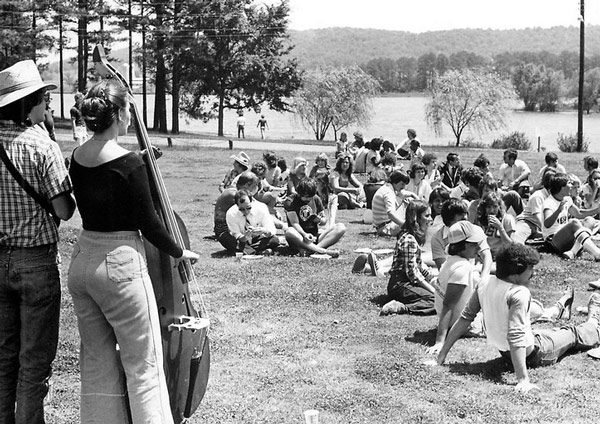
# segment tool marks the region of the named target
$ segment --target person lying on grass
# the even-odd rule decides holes
[[[595,215],[600,212],[600,206],[593,209],[581,209],[575,206],[572,199],[569,195],[571,188],[571,183],[567,175],[558,173],[550,180],[549,187],[550,195],[543,202],[543,217],[542,234],[547,245],[556,252],[569,259],[573,259],[583,250],[591,254],[596,261],[600,261],[600,250],[591,239],[592,231],[581,223],[580,219]]]
[[[436,296],[435,305],[439,318],[435,344],[426,351],[431,354],[436,354],[440,352],[449,330],[459,318],[464,308],[481,280],[480,275],[475,265],[475,260],[480,250],[480,243],[485,240],[486,236],[482,228],[467,221],[459,221],[450,227],[449,232],[448,259],[442,266],[438,277],[439,291],[443,296]],[[541,302],[532,299],[529,311],[531,322],[540,321],[545,322],[563,318],[568,320],[571,315],[571,307],[574,296],[574,291],[572,287],[567,287],[563,296],[553,305],[545,310]],[[484,336],[482,316],[479,312],[467,331],[469,336]]]
[[[340,240],[345,233],[346,229],[343,223],[336,223],[326,228],[319,233],[319,226],[327,223],[324,213],[324,208],[321,200],[317,193],[317,184],[315,180],[310,178],[304,178],[297,185],[296,192],[287,199],[284,205],[286,211],[289,227],[284,234],[289,246],[297,249],[301,252],[305,250],[319,254],[328,254],[333,257],[339,257],[339,251],[328,249]]]
[[[470,299],[457,322],[451,328],[437,357],[437,364],[443,365],[449,352],[458,339],[466,332],[479,311],[481,310],[488,343],[498,349],[503,357],[511,361],[517,378],[516,391],[525,393],[539,387],[529,381],[528,367],[544,366],[555,364],[563,355],[572,350],[587,350],[600,345],[600,330],[598,325],[600,317],[600,294],[594,292],[588,301],[588,318],[586,322],[576,326],[572,324],[553,329],[531,330],[530,314],[531,296],[528,286],[534,267],[539,261],[539,255],[537,251],[525,245],[514,243],[498,252],[496,275],[480,283]]]

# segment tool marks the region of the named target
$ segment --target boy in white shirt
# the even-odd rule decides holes
[[[482,310],[487,342],[498,349],[501,355],[512,362],[517,379],[516,392],[528,392],[539,387],[529,381],[527,368],[554,364],[570,350],[587,350],[600,345],[600,330],[598,326],[600,315],[600,294],[594,292],[588,301],[588,321],[579,325],[566,325],[560,328],[533,331],[531,327],[529,306],[531,302],[531,296],[528,286],[534,267],[539,261],[539,254],[534,249],[514,242],[498,254],[497,261],[497,274],[479,284],[457,322],[452,327],[437,358],[438,365],[444,364],[448,353],[460,336],[465,333],[478,312]]]

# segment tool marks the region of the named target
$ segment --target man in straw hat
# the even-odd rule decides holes
[[[70,193],[72,188],[60,149],[38,125],[43,121],[46,107],[45,94],[47,89],[56,88],[55,84],[43,82],[33,60],[24,60],[0,72],[0,146],[6,154],[0,166],[0,262],[3,271],[0,275],[0,406],[0,422],[23,424],[44,423],[43,400],[48,391],[48,382],[58,342],[60,300],[61,293],[57,253],[58,230],[50,210],[60,219],[67,220],[72,216],[76,205]],[[5,160],[10,161],[21,175],[47,204],[45,208],[26,192],[8,170]]]

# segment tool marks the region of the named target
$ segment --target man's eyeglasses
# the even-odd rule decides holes
[[[242,207],[238,206],[238,209],[241,211],[251,211],[252,207],[250,206],[246,207]]]

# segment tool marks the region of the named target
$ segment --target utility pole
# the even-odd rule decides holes
[[[580,14],[579,18],[580,22],[580,41],[579,64],[579,76],[578,99],[578,121],[577,144],[577,151],[581,152],[583,148],[583,101],[584,79],[584,60],[585,56],[584,41],[585,26],[584,9],[584,0],[580,0]]]

